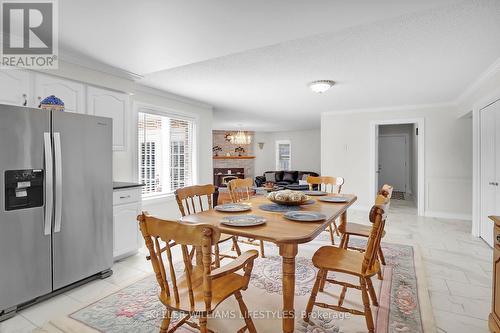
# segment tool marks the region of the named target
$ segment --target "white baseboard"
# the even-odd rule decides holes
[[[460,220],[465,220],[469,221],[472,220],[472,215],[468,214],[458,214],[445,212],[433,211],[425,211],[424,216],[429,217]]]

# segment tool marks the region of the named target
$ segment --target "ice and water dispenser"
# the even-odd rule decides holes
[[[5,171],[5,210],[9,211],[43,206],[43,170],[39,169],[27,169],[23,170],[9,170]]]

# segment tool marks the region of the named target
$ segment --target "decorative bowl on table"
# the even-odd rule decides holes
[[[277,204],[291,206],[296,206],[305,204],[310,198],[301,191],[281,190],[282,191],[271,192],[267,198],[271,201]]]

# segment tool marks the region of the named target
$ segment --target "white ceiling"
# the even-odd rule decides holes
[[[342,0],[306,1],[235,0],[229,1],[194,1],[60,0],[61,26],[60,43],[64,52],[75,53],[143,76],[142,83],[215,105],[216,128],[234,128],[241,124],[246,128],[258,130],[278,130],[319,127],[320,112],[336,110],[409,104],[424,104],[451,101],[475,78],[500,56],[500,0],[461,1],[445,0],[346,1]],[[332,79],[339,82],[332,90],[322,95],[312,94],[306,84],[315,79]]]

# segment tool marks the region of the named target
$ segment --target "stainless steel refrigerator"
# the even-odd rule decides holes
[[[0,195],[1,199],[0,220],[0,321],[10,316],[18,309],[52,294],[65,290],[67,286],[99,276],[103,277],[111,275],[113,237],[112,210],[112,121],[108,118],[4,105],[0,105]]]

